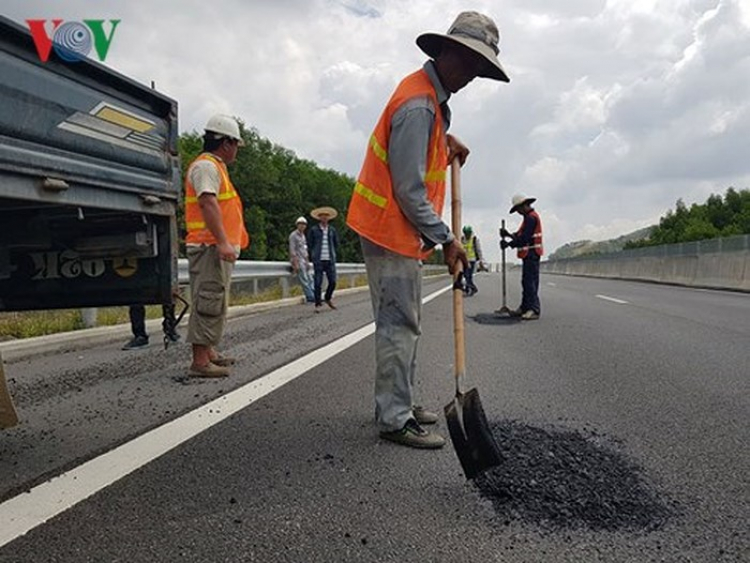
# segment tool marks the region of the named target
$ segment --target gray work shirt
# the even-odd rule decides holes
[[[450,242],[454,239],[449,227],[434,210],[428,198],[424,179],[427,167],[427,157],[430,137],[437,109],[429,97],[419,97],[408,100],[392,116],[388,155],[388,159],[395,199],[405,216],[419,232],[426,248]],[[441,83],[432,61],[427,61],[423,67],[434,87],[444,122],[446,132],[450,124],[450,110],[446,104],[450,96]]]

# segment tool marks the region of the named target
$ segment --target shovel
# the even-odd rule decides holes
[[[501,463],[502,459],[486,418],[477,389],[473,388],[466,393],[462,393],[461,386],[465,376],[465,356],[462,275],[462,270],[459,266],[454,276],[453,298],[456,398],[444,408],[445,415],[453,445],[467,479],[473,479],[482,472]],[[451,167],[452,219],[452,229],[455,237],[461,230],[460,166],[455,158]]]
[[[2,359],[0,354],[0,430],[12,427],[18,424],[18,417],[10,394],[7,387]]]
[[[506,272],[506,249],[502,247],[501,251],[502,259],[502,307],[494,312],[499,315],[511,315],[511,310],[507,306]],[[505,220],[503,219],[501,223],[502,230],[505,230]]]

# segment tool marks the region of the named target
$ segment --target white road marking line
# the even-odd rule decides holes
[[[0,548],[133,472],[276,390],[374,333],[375,325],[371,323],[274,371],[196,409],[139,437],[43,483],[0,504]],[[422,304],[426,304],[452,288],[448,286],[425,297]]]
[[[556,287],[557,284],[552,282],[547,282],[547,285],[551,287]]]
[[[627,304],[630,302],[602,295],[599,294],[595,296],[600,299],[620,304]]]

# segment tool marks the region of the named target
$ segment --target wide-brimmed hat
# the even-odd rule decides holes
[[[516,211],[518,207],[522,206],[524,204],[528,203],[530,204],[536,201],[536,198],[526,196],[522,194],[517,194],[512,197],[512,206],[509,212],[510,214]]]
[[[319,220],[321,215],[325,214],[328,215],[329,219],[333,219],[338,216],[338,212],[334,208],[326,206],[322,206],[324,207],[320,207],[313,209],[310,213],[310,215],[317,220]]]
[[[429,32],[421,34],[416,41],[417,45],[430,57],[435,58],[439,55],[445,42],[460,44],[470,49],[483,57],[487,62],[477,76],[508,82],[511,81],[497,57],[498,53],[499,33],[497,26],[489,16],[472,11],[460,12],[446,34],[442,34]]]

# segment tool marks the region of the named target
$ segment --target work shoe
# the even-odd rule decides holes
[[[428,410],[423,407],[419,406],[414,406],[412,410],[413,415],[417,422],[422,425],[428,425],[437,423],[439,417],[437,413]]]
[[[509,316],[514,317],[521,317],[524,313],[524,311],[520,308],[517,309],[509,311]]]
[[[169,333],[165,333],[165,338],[168,342],[172,343],[176,343],[180,341],[181,340],[181,336],[176,332],[171,332]]]
[[[399,444],[414,448],[425,449],[438,449],[443,447],[445,443],[445,439],[438,434],[424,430],[416,420],[410,419],[401,430],[388,432],[380,431],[380,438]]]
[[[227,367],[217,365],[209,361],[206,365],[201,366],[193,364],[190,366],[189,373],[189,377],[212,378],[228,377],[229,371]]]
[[[224,367],[229,367],[235,365],[237,360],[235,358],[226,356],[218,356],[211,359],[210,362],[217,366]]]
[[[149,346],[149,340],[148,336],[136,336],[123,346],[121,350],[131,350],[143,348]]]
[[[337,307],[333,304],[332,300],[326,300],[325,302],[328,306],[329,308],[333,309],[337,309]]]
[[[527,310],[520,316],[521,320],[536,320],[540,318],[539,314],[532,310]]]

